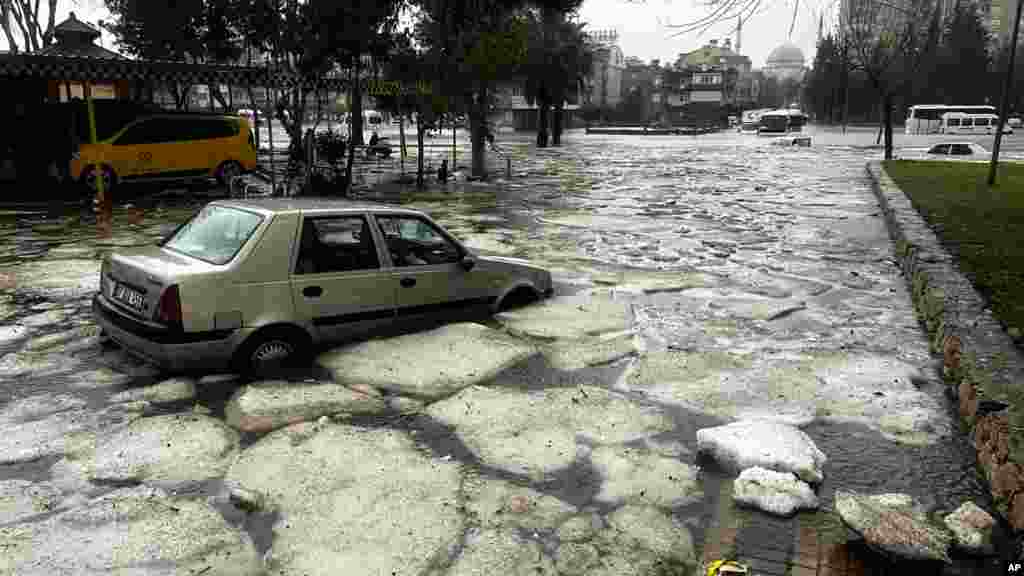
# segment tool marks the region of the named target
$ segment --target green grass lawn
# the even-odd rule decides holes
[[[1024,164],[1004,164],[1000,166],[996,186],[990,189],[986,182],[989,164],[896,160],[884,162],[886,171],[907,195],[950,252],[959,259],[960,268],[989,302],[996,317],[1007,325],[1024,330]]]

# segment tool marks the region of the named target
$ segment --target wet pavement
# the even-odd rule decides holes
[[[233,380],[164,387],[171,397],[133,392],[169,378],[100,340],[88,310],[104,252],[157,240],[198,207],[202,200],[150,197],[139,212],[117,208],[113,236],[100,239],[89,214],[58,212],[0,214],[0,416],[8,433],[0,443],[0,531],[25,535],[18,553],[82,534],[73,514],[102,505],[104,496],[125,502],[188,501],[195,509],[183,529],[213,526],[219,545],[200,550],[170,544],[150,573],[196,568],[224,551],[247,558],[230,573],[259,573],[258,554],[273,573],[329,573],[312,559],[309,541],[321,547],[326,561],[401,573],[462,574],[510,550],[537,552],[540,573],[617,573],[615,561],[651,569],[734,554],[760,574],[1004,573],[1001,563],[954,553],[954,565],[891,564],[855,542],[850,544],[831,507],[836,489],[908,493],[944,516],[968,499],[991,511],[992,504],[949,402],[892,254],[885,225],[863,169],[866,159],[877,157],[873,133],[812,132],[813,147],[780,148],[756,137],[727,133],[693,137],[569,136],[563,149],[527,150],[525,136],[506,138],[517,155],[515,178],[453,185],[414,203],[481,252],[529,258],[550,268],[569,309],[539,308],[516,317],[477,320],[537,349],[448,399],[351,415],[340,425],[311,422],[266,436],[224,425],[246,382]],[[799,425],[827,456],[818,509],[784,519],[732,504],[733,475],[696,454],[696,430],[748,417],[771,417]],[[73,549],[96,574],[121,563],[84,545]],[[535,507],[514,522],[492,511],[521,499]],[[597,533],[575,541],[566,532],[593,516]],[[368,498],[356,506],[337,495],[354,485]],[[26,563],[0,561],[0,573],[29,573]],[[437,335],[471,347],[484,337]],[[430,371],[440,359],[425,357],[415,369]],[[424,480],[415,486],[396,478],[414,472]],[[306,460],[282,456],[301,444]],[[637,546],[651,553],[640,560],[626,553]],[[405,523],[407,530],[387,532],[383,524]],[[160,525],[157,511],[138,529]],[[613,432],[602,419],[622,420]]]

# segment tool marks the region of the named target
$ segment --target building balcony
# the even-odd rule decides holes
[[[696,83],[688,85],[686,90],[690,92],[707,91],[721,91],[725,88],[725,84],[722,82],[711,84],[696,84]]]

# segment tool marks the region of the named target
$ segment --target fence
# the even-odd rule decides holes
[[[303,169],[289,163],[287,150],[260,150],[257,168],[253,173],[240,176],[231,186],[231,196],[292,196],[301,193],[305,180]],[[394,182],[415,183],[419,160],[417,147],[413,144],[407,144],[407,153],[404,162],[398,146],[392,146],[389,156],[371,153],[368,146],[357,146],[354,154],[352,189],[363,190]],[[458,142],[454,145],[432,143],[423,145],[424,177],[425,181],[436,181],[439,169],[446,163],[447,174],[451,176],[458,172],[469,174],[471,161],[471,150],[468,142]],[[486,152],[488,174],[511,177],[512,157],[508,154],[490,146]],[[312,176],[329,188],[332,182],[341,177],[346,166],[347,156],[336,164],[332,165],[322,161],[315,161],[312,170]]]

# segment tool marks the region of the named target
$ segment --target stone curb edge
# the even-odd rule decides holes
[[[984,300],[958,269],[955,260],[947,251],[905,194],[885,171],[881,161],[870,161],[866,168],[895,246],[896,259],[911,289],[911,296],[919,318],[927,329],[932,353],[943,355],[942,370],[949,394],[956,405],[976,450],[978,464],[995,501],[997,510],[1017,533],[1024,531],[1024,459],[1018,455],[1015,463],[1011,439],[1011,413],[1023,408],[1010,405],[999,391],[1015,385],[1024,386],[1024,356],[1015,346],[1013,340],[987,308]],[[1015,439],[1024,439],[1024,429],[1014,432]]]

